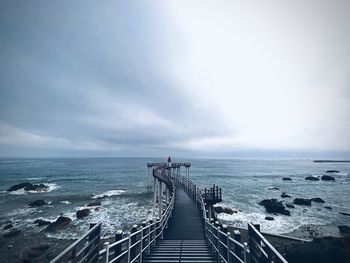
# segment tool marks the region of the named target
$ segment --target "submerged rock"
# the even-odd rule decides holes
[[[292,204],[287,203],[286,206],[286,207],[290,208],[294,208],[296,207]]]
[[[311,176],[309,176],[304,179],[306,180],[314,181],[318,181],[321,180],[317,177]]]
[[[76,216],[78,220],[79,219],[87,216],[91,213],[91,210],[87,208],[85,209],[79,210],[76,212]]]
[[[33,185],[32,184],[28,182],[24,182],[26,183],[22,183],[11,186],[9,189],[6,190],[9,192],[16,191],[20,189],[22,189],[29,186],[29,187]]]
[[[285,215],[290,215],[290,211],[288,211],[284,205],[279,201],[276,200],[278,199],[265,199],[258,203],[261,205],[263,205],[268,213],[279,213]]]
[[[268,190],[279,190],[279,188],[277,187],[268,187]]]
[[[94,200],[87,204],[87,206],[100,206],[101,205],[101,201],[97,199],[95,200]]]
[[[332,210],[332,207],[328,206],[325,206],[326,209],[331,210]]]
[[[312,203],[313,202],[320,203],[324,203],[326,202],[322,199],[318,197],[319,198],[311,198]]]
[[[335,178],[331,176],[327,175],[324,175],[320,178],[324,181],[335,181]]]
[[[9,232],[3,235],[4,238],[9,238],[14,237],[21,233],[21,230],[15,229],[14,229]]]
[[[28,205],[31,207],[37,207],[42,206],[47,204],[46,201],[42,200],[37,200],[32,202]]]
[[[61,216],[57,218],[57,220],[49,224],[45,229],[45,231],[50,232],[60,230],[64,228],[70,224],[72,220],[70,218],[62,216]]]
[[[288,177],[284,177],[283,179],[282,177],[282,180],[287,181],[292,181],[292,179]]]
[[[267,217],[266,215],[265,220],[271,221],[274,220],[274,217],[268,216]]]
[[[339,173],[339,171],[337,170],[327,170],[326,173]]]
[[[293,202],[294,204],[299,205],[306,205],[310,206],[311,204],[311,199],[299,198],[295,198]]]

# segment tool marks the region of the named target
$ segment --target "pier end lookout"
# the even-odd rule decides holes
[[[106,241],[101,248],[101,223],[93,224],[88,232],[51,261],[51,263],[61,262],[98,263],[102,262],[109,263],[117,262],[122,263],[131,263],[135,262],[156,263],[194,262],[201,263],[231,263],[235,262],[244,263],[288,263],[283,257],[268,241],[260,232],[258,225],[248,224],[248,242],[242,242],[241,234],[237,229],[231,234],[226,225],[216,220],[212,208],[214,204],[222,201],[222,193],[221,188],[215,185],[207,189],[200,189],[190,178],[189,173],[190,163],[173,163],[169,157],[167,162],[155,163],[147,163],[148,171],[149,190],[153,189],[154,197],[153,220],[143,222],[139,225],[133,225],[130,231],[126,233],[121,230],[116,231],[114,242]],[[181,174],[181,167],[185,168],[185,175]],[[150,185],[153,177],[153,187]]]

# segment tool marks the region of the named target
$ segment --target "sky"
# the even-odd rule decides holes
[[[31,1],[2,0],[0,4],[0,157],[31,157],[154,156],[215,157],[287,157],[350,158],[350,2],[341,0],[229,1],[182,0],[156,1]]]

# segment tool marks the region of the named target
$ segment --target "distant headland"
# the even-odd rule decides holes
[[[350,160],[315,160],[312,162],[319,163],[333,163],[331,162],[336,163],[350,162]]]

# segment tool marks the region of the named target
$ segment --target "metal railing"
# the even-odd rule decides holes
[[[157,241],[163,238],[164,229],[167,229],[169,218],[171,218],[172,212],[174,208],[175,196],[175,185],[172,179],[167,176],[164,169],[158,167],[154,169],[154,176],[163,181],[171,191],[170,201],[160,218],[158,218],[154,223],[152,220],[147,223],[144,221],[139,229],[137,225],[133,225],[131,232],[127,237],[123,237],[123,231],[118,231],[114,243],[106,242],[104,244],[104,248],[99,253],[99,262],[111,263],[116,262],[124,262],[131,263],[136,262],[141,263],[143,259],[143,254],[150,254],[151,247],[156,246]]]
[[[211,250],[217,257],[219,263],[223,262],[228,263],[234,262],[245,263],[256,263],[260,262],[273,263],[288,263],[272,245],[267,241],[256,227],[249,222],[248,226],[249,244],[245,242],[241,243],[241,233],[237,230],[233,231],[233,235],[228,231],[228,227],[225,225],[220,225],[218,221],[215,221],[209,217],[209,213],[206,209],[207,205],[204,198],[207,191],[203,192],[187,177],[182,176],[178,174],[172,173],[171,177],[175,183],[181,185],[182,187],[192,199],[194,199],[201,212],[205,236]]]
[[[100,241],[101,223],[95,225],[91,225],[91,229],[85,234],[66,249],[49,263],[70,262],[97,262],[98,257],[99,245]]]

